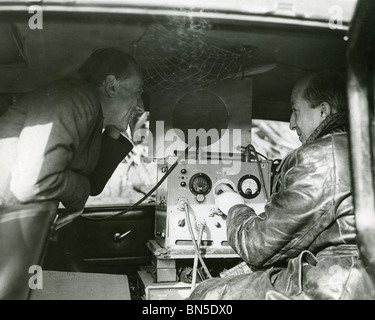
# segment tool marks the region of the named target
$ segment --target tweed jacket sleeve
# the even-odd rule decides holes
[[[19,101],[20,109],[26,110],[25,122],[19,138],[17,156],[12,172],[11,190],[20,201],[25,203],[34,201],[59,200],[65,207],[74,211],[82,209],[90,193],[90,183],[88,178],[70,167],[71,162],[75,155],[76,151],[82,143],[89,143],[94,130],[98,130],[98,111],[100,107],[94,96],[82,90],[73,90],[60,86],[36,92]]]

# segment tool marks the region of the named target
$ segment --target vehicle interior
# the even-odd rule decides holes
[[[213,189],[221,181],[229,182],[256,210],[262,211],[271,191],[274,170],[286,154],[300,145],[297,135],[289,129],[291,91],[297,80],[313,71],[324,69],[348,70],[351,87],[349,93],[352,123],[352,155],[356,216],[361,250],[366,253],[370,272],[373,272],[375,214],[373,172],[373,52],[370,48],[375,36],[371,15],[375,10],[371,1],[315,1],[308,4],[304,1],[229,1],[225,5],[209,1],[184,1],[178,7],[174,1],[126,1],[75,1],[71,3],[49,0],[33,8],[28,1],[0,1],[0,112],[6,112],[7,106],[29,91],[59,79],[76,76],[77,69],[96,48],[117,47],[133,55],[141,66],[144,79],[143,100],[146,112],[135,120],[127,134],[134,144],[134,149],[117,170],[101,195],[90,198],[81,216],[71,219],[64,206],[58,209],[59,219],[68,217],[65,224],[55,225],[46,237],[41,262],[45,277],[45,286],[51,285],[49,294],[32,292],[31,299],[92,299],[157,300],[181,300],[187,298],[193,287],[206,278],[208,272],[213,276],[223,276],[228,272],[247,267],[227,243],[225,218],[215,214]],[[189,150],[185,141],[190,129],[217,129],[221,134],[206,140],[195,140]],[[193,222],[185,215],[184,200],[190,204],[195,218]],[[120,278],[124,281],[122,292],[112,289]],[[51,286],[57,284],[61,287],[59,294]],[[168,131],[175,139],[168,139],[164,133]],[[205,220],[205,225],[197,223],[199,219]]]

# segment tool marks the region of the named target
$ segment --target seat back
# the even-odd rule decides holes
[[[0,207],[0,299],[5,300],[20,300],[29,298],[30,292],[29,281],[33,274],[29,272],[30,267],[34,265],[42,266],[43,261],[50,234],[57,216],[57,202],[44,202],[24,205],[20,205]]]

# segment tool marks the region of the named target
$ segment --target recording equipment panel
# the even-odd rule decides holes
[[[155,239],[159,245],[167,250],[171,257],[192,258],[195,254],[194,241],[201,237],[200,248],[204,257],[239,257],[227,242],[226,225],[226,217],[215,206],[215,187],[221,182],[229,185],[244,198],[246,204],[250,205],[258,213],[262,212],[270,191],[271,171],[271,161],[265,160],[257,162],[256,157],[245,157],[243,152],[251,143],[252,78],[239,80],[231,79],[203,88],[178,88],[151,95],[150,104],[150,130],[153,135],[149,148],[154,158],[158,159],[158,171],[157,178],[159,182],[171,167],[173,162],[177,160],[177,164],[156,192]]]
[[[187,216],[183,203],[188,203],[188,212],[194,233],[194,238],[198,239],[198,231],[199,224],[204,224],[202,239],[202,248],[205,256],[212,257],[233,257],[237,256],[227,242],[226,227],[226,216],[219,212],[215,206],[215,187],[220,183],[225,183],[229,185],[244,198],[246,204],[250,206],[259,214],[264,211],[264,206],[270,191],[271,169],[272,161],[260,161],[261,173],[256,162],[233,161],[233,167],[227,169],[225,175],[223,168],[227,167],[221,163],[199,164],[190,164],[186,161],[181,161],[158,190],[156,200],[158,204],[156,209],[155,236],[156,241],[173,255],[181,255],[186,256],[193,255],[192,237],[189,231]],[[164,175],[170,165],[164,164],[158,164],[158,178]]]

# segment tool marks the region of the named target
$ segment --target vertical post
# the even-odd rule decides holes
[[[357,234],[357,241],[361,257],[370,275],[375,283],[375,194],[374,171],[374,156],[373,151],[375,147],[375,142],[372,136],[371,120],[372,112],[369,101],[368,90],[373,90],[373,87],[369,86],[369,75],[373,80],[374,72],[369,65],[375,61],[375,56],[372,48],[375,42],[374,36],[375,26],[372,18],[375,13],[375,6],[372,0],[359,0],[352,22],[350,30],[348,54],[348,91],[349,113],[350,133],[352,178],[354,194],[354,202],[355,218]]]
[[[375,207],[374,178],[372,170],[372,143],[371,139],[370,122],[370,114],[366,84],[358,78],[359,76],[350,66],[348,72],[349,107],[350,129],[352,172],[352,177],[354,192],[354,200],[355,216],[358,244],[362,258],[367,266],[371,267],[375,276]]]

